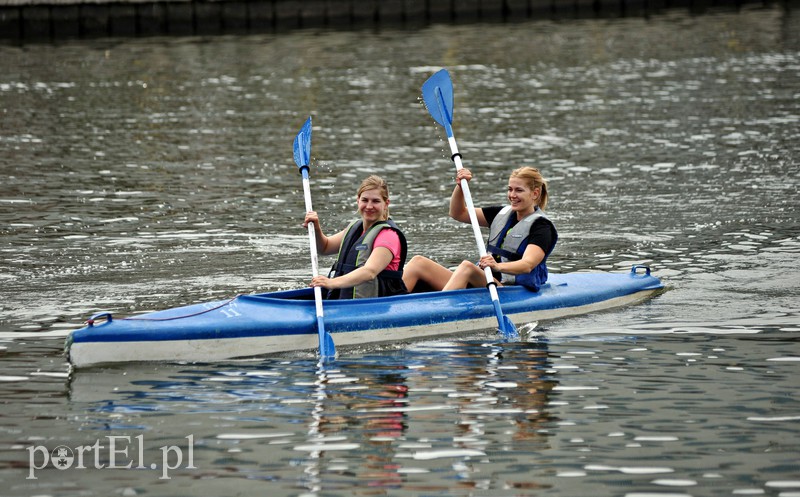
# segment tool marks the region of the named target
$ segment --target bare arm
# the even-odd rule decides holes
[[[325,236],[321,228],[318,215],[314,210],[306,213],[303,226],[307,227],[309,222],[313,223],[315,227],[315,235],[318,255],[331,255],[337,253],[344,235],[344,230],[341,231],[330,237]]]
[[[347,274],[333,278],[329,278],[325,276],[318,276],[312,279],[311,286],[320,286],[329,289],[348,288],[373,279],[390,264],[393,258],[392,252],[387,247],[376,247],[365,264],[365,265],[358,268]]]
[[[495,271],[507,274],[517,275],[522,274],[526,274],[533,270],[544,259],[545,255],[544,251],[538,246],[530,243],[526,248],[520,260],[500,263],[496,262],[490,253],[479,260],[480,268],[489,267]]]
[[[456,185],[450,199],[449,217],[464,223],[471,223],[467,206],[466,205],[464,194],[461,188],[460,183],[462,179],[470,181],[472,177],[471,171],[463,167],[457,174],[456,179]],[[475,211],[479,226],[487,227],[488,224],[481,208],[476,208]]]

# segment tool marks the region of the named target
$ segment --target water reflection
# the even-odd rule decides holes
[[[329,479],[336,474],[357,478],[367,488],[362,491],[372,495],[375,489],[399,488],[403,482],[398,472],[399,466],[394,461],[395,454],[392,443],[402,437],[407,428],[406,416],[402,409],[406,407],[408,388],[405,379],[403,366],[388,366],[385,371],[373,366],[364,367],[350,364],[347,368],[349,374],[359,373],[359,377],[352,377],[337,370],[330,371],[323,368],[318,372],[317,395],[308,434],[308,444],[294,447],[295,451],[310,451],[305,472],[309,477],[305,484],[311,492],[319,492],[332,485],[320,477],[320,464],[325,463],[324,469]],[[360,468],[351,468],[346,457],[336,458],[336,451],[347,451],[357,449],[365,455]],[[325,401],[329,396],[326,388],[335,384],[351,384],[342,388],[346,393],[339,391],[332,409],[326,410]],[[348,440],[342,433],[354,435]],[[345,413],[356,413],[352,416]]]
[[[545,344],[533,344],[507,349],[493,344],[436,342],[415,345],[376,361],[371,358],[337,361],[335,367],[313,368],[313,361],[267,361],[254,364],[243,362],[206,368],[167,366],[79,371],[69,381],[70,404],[86,413],[78,425],[89,437],[100,430],[123,434],[142,431],[146,437],[162,432],[161,424],[175,416],[184,420],[184,431],[191,432],[199,448],[194,455],[199,468],[217,468],[224,459],[227,466],[237,459],[247,478],[277,479],[289,485],[292,480],[314,494],[336,486],[341,478],[364,482],[363,493],[400,488],[413,489],[424,481],[427,488],[447,490],[446,474],[455,471],[462,487],[479,489],[487,485],[487,474],[499,472],[520,488],[540,485],[522,476],[548,446],[548,437],[558,419],[548,413],[549,395],[555,385]],[[518,455],[512,461],[505,454],[510,450]],[[158,444],[168,439],[156,438]]]
[[[787,340],[733,332],[729,335],[604,335],[566,339],[555,337],[544,343],[497,344],[483,341],[427,342],[338,361],[332,368],[318,369],[313,357],[280,358],[212,365],[134,365],[78,371],[68,379],[54,371],[34,374],[24,367],[0,380],[3,398],[27,402],[36,412],[35,417],[6,424],[16,432],[7,436],[16,448],[6,455],[23,466],[30,435],[45,436],[43,444],[84,445],[106,436],[143,437],[145,458],[167,445],[186,445],[186,436],[194,436],[194,469],[174,469],[176,481],[204,480],[204,495],[220,494],[234,477],[237,485],[269,481],[271,490],[323,494],[340,487],[356,493],[447,492],[456,487],[478,492],[512,488],[521,493],[569,487],[581,494],[595,488],[620,485],[657,492],[676,486],[706,488],[715,482],[726,488],[741,488],[735,476],[753,471],[780,474],[790,447],[771,441],[777,431],[791,437],[795,405],[782,390],[799,358],[792,356]],[[120,490],[120,482],[101,471],[42,473],[39,483],[90,486],[97,496]],[[140,487],[157,481],[158,471],[139,470],[128,477]]]

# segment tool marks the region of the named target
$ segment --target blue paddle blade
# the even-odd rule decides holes
[[[520,337],[518,330],[508,316],[503,316],[504,324],[502,331],[504,338],[508,341],[518,341]]]
[[[446,69],[442,69],[433,75],[423,84],[422,89],[423,100],[429,112],[436,122],[442,126],[447,127],[445,123],[452,124],[453,116],[453,85],[449,74]]]
[[[323,319],[318,316],[317,319],[318,329],[320,337],[320,349],[319,351],[321,359],[332,358],[336,356],[336,349],[331,335],[325,329]]]
[[[304,124],[295,138],[293,147],[294,153],[294,159],[298,167],[302,168],[309,165],[310,161],[311,149],[312,123],[310,116]]]
[[[503,335],[504,339],[509,340],[519,340],[519,333],[512,321],[508,317],[503,314],[500,304],[498,300],[494,300],[492,301],[497,317],[499,330]]]

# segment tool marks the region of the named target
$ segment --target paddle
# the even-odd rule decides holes
[[[294,151],[294,159],[302,175],[306,212],[312,211],[312,205],[309,181],[309,170],[312,128],[311,117],[309,117],[295,138],[293,147]],[[322,301],[321,287],[314,287],[314,293],[316,308],[317,325],[319,337],[319,353],[321,361],[335,356],[336,352],[332,337],[325,329]],[[308,228],[313,277],[318,276],[318,265],[315,228],[313,223],[308,223]]]
[[[453,87],[449,74],[446,69],[442,69],[430,77],[422,86],[423,99],[429,112],[436,122],[445,128],[454,163],[458,172],[463,168],[461,157],[457,147],[452,128],[453,110]],[[484,271],[488,287],[497,318],[499,329],[506,339],[518,340],[519,334],[516,328],[509,318],[503,315],[494,279],[490,268],[486,267]],[[475,210],[467,181],[462,179],[460,185],[464,196],[480,257],[483,257],[486,253]]]

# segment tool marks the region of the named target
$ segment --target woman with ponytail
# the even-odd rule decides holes
[[[513,171],[509,177],[507,191],[508,205],[479,208],[475,208],[478,224],[490,229],[486,255],[476,262],[464,260],[453,272],[425,256],[414,256],[405,268],[403,279],[408,291],[413,291],[420,281],[435,291],[486,286],[485,267],[491,268],[498,285],[519,284],[536,291],[546,282],[548,273],[545,262],[555,246],[558,236],[554,225],[543,213],[548,201],[547,183],[537,168],[522,167]],[[468,169],[460,169],[456,177],[456,185],[450,199],[449,217],[464,223],[471,223],[460,184],[461,179],[471,181],[472,175]]]

